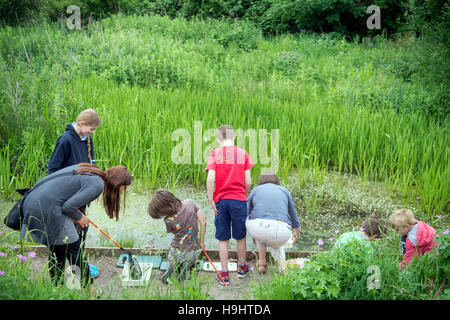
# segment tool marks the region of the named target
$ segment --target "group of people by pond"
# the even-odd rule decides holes
[[[101,121],[94,109],[86,109],[79,114],[76,121],[67,125],[66,130],[58,139],[48,164],[48,175],[39,181],[27,196],[23,204],[23,223],[20,238],[46,245],[49,249],[49,274],[56,285],[63,283],[66,259],[79,268],[83,286],[93,282],[93,274],[84,252],[84,245],[90,221],[85,213],[88,205],[102,195],[104,209],[109,217],[118,220],[121,206],[121,196],[132,183],[132,177],[126,166],[115,166],[103,171],[95,163],[93,139],[90,135],[100,126]],[[238,258],[237,277],[244,278],[252,269],[247,260],[247,248],[246,237],[248,232],[258,248],[257,272],[265,274],[267,266],[266,254],[269,249],[281,275],[286,275],[285,245],[289,242],[294,243],[299,239],[301,228],[294,201],[289,191],[283,186],[275,173],[265,172],[260,175],[257,186],[252,189],[252,181],[250,171],[254,164],[248,153],[243,149],[234,145],[235,137],[233,127],[223,124],[217,130],[216,137],[220,147],[213,150],[206,165],[207,177],[206,182],[208,199],[214,214],[215,237],[218,241],[221,270],[216,277],[221,285],[230,285],[229,260],[229,243],[232,237],[236,242]],[[202,208],[191,199],[180,200],[168,190],[158,189],[151,198],[147,210],[151,218],[163,220],[167,232],[174,235],[168,254],[169,266],[161,280],[165,283],[175,275],[181,280],[186,278],[188,270],[193,267],[205,245],[207,222]],[[336,248],[350,241],[358,241],[370,251],[370,242],[383,236],[390,225],[402,236],[404,258],[399,265],[404,266],[416,255],[428,253],[435,245],[435,230],[424,222],[416,220],[412,211],[408,209],[399,209],[391,215],[388,223],[374,216],[370,216],[363,223],[359,231],[342,233],[336,244]]]

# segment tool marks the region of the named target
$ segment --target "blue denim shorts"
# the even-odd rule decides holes
[[[216,207],[219,213],[215,217],[214,222],[216,230],[215,236],[217,240],[221,241],[225,241],[230,240],[232,230],[232,235],[234,240],[240,240],[246,237],[246,229],[245,224],[247,217],[247,201],[243,201],[230,199],[222,199],[216,203]]]

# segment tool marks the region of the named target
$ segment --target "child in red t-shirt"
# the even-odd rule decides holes
[[[227,285],[229,284],[228,261],[228,244],[231,237],[231,230],[234,239],[237,241],[238,261],[238,277],[245,277],[249,271],[249,267],[246,263],[246,230],[245,223],[247,216],[247,194],[250,190],[251,186],[251,180],[250,169],[255,165],[246,151],[234,145],[235,136],[233,128],[227,125],[224,125],[218,128],[216,136],[220,147],[212,151],[209,158],[206,169],[208,173],[207,181],[208,199],[211,204],[215,214],[215,218],[214,222],[216,229],[215,237],[219,240],[219,252],[222,270],[222,277]],[[217,276],[218,283],[223,284],[219,277]]]

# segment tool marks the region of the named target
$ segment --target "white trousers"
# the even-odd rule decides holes
[[[283,246],[289,240],[292,235],[292,229],[286,222],[278,220],[274,220],[255,218],[257,219],[246,219],[246,228],[251,237],[256,240],[257,245],[260,250],[267,250],[268,246],[274,259],[279,263],[285,265],[285,252]]]

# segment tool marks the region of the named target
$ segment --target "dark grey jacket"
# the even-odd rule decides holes
[[[66,242],[69,243],[79,240],[72,220],[79,220],[83,216],[76,210],[92,202],[103,192],[104,186],[104,182],[102,178],[94,174],[78,174],[76,173],[72,176],[65,176],[55,178],[43,184],[29,194],[26,198],[23,205],[24,219],[24,223],[21,234],[22,239],[26,236],[27,228],[33,241],[48,246],[58,244],[64,244],[60,240],[65,238],[65,231],[68,237]],[[65,172],[73,171],[80,168],[77,164],[60,170],[40,180],[44,181],[55,175]]]

